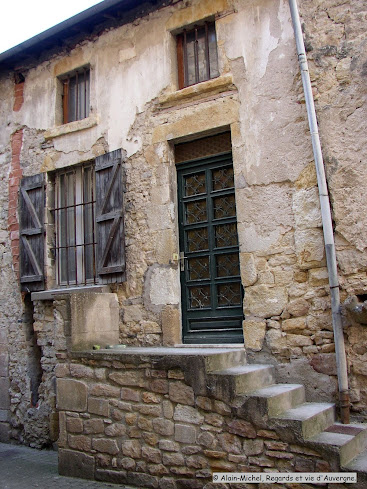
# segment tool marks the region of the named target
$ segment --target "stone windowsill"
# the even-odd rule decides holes
[[[31,301],[38,300],[53,300],[55,296],[64,295],[64,294],[93,292],[97,293],[110,292],[109,287],[105,285],[89,285],[91,286],[75,287],[63,288],[57,289],[53,289],[37,292],[31,292]]]
[[[166,108],[192,101],[212,95],[214,95],[225,91],[236,90],[235,86],[233,83],[233,79],[231,74],[226,74],[226,75],[193,85],[163,96],[158,99],[158,109],[162,108]]]
[[[76,132],[90,128],[96,126],[98,123],[98,118],[96,115],[92,115],[82,120],[75,121],[55,127],[51,129],[45,131],[44,136],[46,140],[58,137],[64,135]]]

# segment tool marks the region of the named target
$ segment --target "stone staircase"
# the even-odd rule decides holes
[[[305,390],[303,386],[298,384],[284,384],[276,383],[275,376],[275,368],[269,365],[239,364],[208,372],[208,390],[218,399],[226,400],[230,399],[235,408],[238,415],[265,429],[271,429],[279,433],[282,439],[291,443],[298,443],[325,454],[331,466],[333,471],[345,471],[358,472],[358,483],[355,487],[367,487],[367,424],[355,423],[344,425],[336,422],[334,404],[309,402],[305,402]]]

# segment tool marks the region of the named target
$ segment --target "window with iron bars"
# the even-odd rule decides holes
[[[190,30],[185,30],[177,36],[178,81],[179,89],[204,81],[214,78],[219,76],[215,22],[205,22],[205,25],[196,26]]]
[[[90,71],[89,67],[83,67],[60,78],[63,86],[62,102],[63,110],[63,123],[66,123],[86,118],[89,116],[90,104]]]
[[[55,206],[54,210],[55,233],[55,252],[57,281],[59,285],[83,285],[96,283],[96,243],[95,220],[95,170],[93,162],[82,166],[64,169],[56,174],[55,183]]]

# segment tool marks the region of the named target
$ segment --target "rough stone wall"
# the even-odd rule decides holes
[[[342,301],[353,295],[361,296],[361,302],[365,299],[367,284],[366,266],[367,262],[366,203],[366,186],[367,178],[365,161],[367,156],[367,144],[365,136],[367,128],[367,107],[366,68],[367,64],[365,23],[367,18],[367,8],[365,2],[351,1],[332,1],[314,2],[305,0],[300,4],[312,81],[313,85],[331,201],[334,221],[338,263],[340,274]],[[344,323],[346,335],[352,400],[355,409],[364,411],[367,399],[365,371],[367,327],[355,321],[350,315],[346,314]]]
[[[233,487],[229,485],[211,484],[212,472],[256,472],[279,471],[322,472],[334,469],[324,458],[322,454],[301,444],[288,442],[282,439],[282,434],[247,421],[236,413],[234,406],[227,402],[203,395],[199,395],[185,378],[185,372],[179,368],[158,368],[144,356],[138,365],[125,360],[117,355],[109,358],[76,358],[70,362],[59,363],[56,370],[58,381],[58,407],[60,411],[59,473],[81,477],[142,487],[148,487],[164,489]]]
[[[8,225],[17,216],[12,197],[16,189],[8,187],[12,169],[12,140],[23,131],[19,165],[24,175],[48,172],[87,161],[121,147],[128,153],[124,167],[127,282],[110,288],[118,296],[120,311],[120,341],[128,345],[170,345],[181,343],[179,270],[172,254],[178,253],[176,172],[173,147],[176,142],[221,131],[231,130],[235,178],[242,281],[245,289],[244,318],[245,344],[251,358],[279,364],[279,379],[306,381],[309,399],[332,400],[336,390],[335,359],[330,312],[330,304],[315,171],[290,16],[287,1],[192,0],[164,8],[134,22],[101,34],[99,38],[83,42],[69,52],[62,52],[26,72],[24,82],[15,83],[13,75],[1,75],[0,116],[6,123],[0,135],[0,207],[1,307],[1,334],[0,379],[6,393],[10,373],[10,404],[5,397],[0,412],[6,429],[9,404],[15,437],[27,438],[28,409],[32,390],[27,379],[27,352],[34,349],[21,322],[26,309],[18,289],[15,263],[17,238]],[[365,174],[366,133],[364,21],[366,14],[363,0],[314,2],[305,0],[300,3],[333,208],[343,301],[349,296],[366,294]],[[176,30],[215,14],[221,77],[178,92],[174,34]],[[91,67],[91,117],[60,126],[60,88],[57,76],[89,63]],[[45,381],[42,403],[50,396],[45,419],[53,412],[52,375],[56,351],[66,352],[54,344],[67,341],[58,336],[58,309],[41,311],[42,304],[34,305],[38,346],[42,350]],[[364,413],[367,401],[365,327],[346,317],[347,352],[350,366],[353,408]],[[50,249],[47,253],[47,288],[56,286]],[[52,228],[48,228],[47,241],[51,241]]]

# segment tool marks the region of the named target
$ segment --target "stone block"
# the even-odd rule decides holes
[[[146,460],[151,463],[157,464],[161,464],[162,458],[160,450],[150,447],[143,447],[142,450],[142,458]]]
[[[7,377],[8,375],[8,360],[9,362],[8,352],[6,351],[0,353],[0,377]]]
[[[254,256],[252,253],[240,253],[240,262],[241,278],[243,286],[246,287],[254,285],[257,280],[258,274],[257,276],[257,271]]]
[[[137,440],[127,440],[122,442],[121,447],[121,448],[123,455],[127,456],[134,459],[140,459],[141,457],[141,445],[139,441]]]
[[[288,301],[288,295],[285,287],[271,287],[264,285],[257,285],[259,286],[247,287],[244,299],[244,311],[246,316],[255,316],[261,318],[269,318],[273,316],[278,316],[282,313],[286,306]]]
[[[87,434],[92,434],[103,433],[105,428],[103,420],[99,418],[93,418],[84,421],[84,433]]]
[[[115,455],[120,452],[119,451],[119,450],[116,440],[109,439],[105,438],[94,438],[92,441],[92,448],[98,452],[106,453],[111,455]]]
[[[99,415],[107,417],[109,413],[109,403],[107,400],[93,397],[89,397],[91,398],[88,398],[88,412],[90,413]]]
[[[258,455],[262,453],[264,448],[264,441],[260,439],[256,439],[250,440],[252,439],[248,440],[244,440],[243,445],[243,451],[246,456],[249,456]]]
[[[104,346],[108,344],[119,344],[119,306],[116,294],[110,293],[105,293],[79,292],[70,294],[71,324],[71,339],[72,349],[77,350],[91,349],[94,344],[98,344]]]
[[[127,477],[127,483],[132,485],[136,487],[139,487],[149,489],[157,489],[158,487],[158,477],[147,474],[146,474],[139,472],[128,472]]]
[[[60,449],[58,453],[58,466],[59,474],[64,476],[81,478],[85,479],[94,480],[95,463],[94,457],[83,453],[71,450]]]
[[[193,406],[194,404],[194,393],[193,388],[181,382],[171,382],[169,386],[169,396],[170,400],[177,403],[190,405]]]
[[[244,341],[245,347],[256,351],[260,351],[262,347],[264,341],[266,329],[266,322],[262,321],[244,320],[243,323],[243,327]]]
[[[252,424],[246,421],[242,420],[233,420],[228,423],[228,429],[229,433],[235,434],[246,438],[252,438],[250,439],[256,438],[256,431]]]
[[[83,423],[82,419],[78,418],[67,418],[66,424],[67,430],[68,432],[73,433],[82,433],[83,431]]]
[[[9,443],[10,441],[10,424],[6,422],[0,422],[0,442],[3,443]]]
[[[188,425],[180,424],[176,423],[175,426],[175,441],[182,443],[184,443],[191,444],[196,443],[196,431],[195,427]]]
[[[105,428],[105,435],[107,436],[116,437],[123,436],[126,432],[126,427],[122,424],[118,423],[114,423],[109,425]]]
[[[301,229],[322,227],[322,225],[318,191],[316,186],[311,188],[298,190],[293,195],[293,202],[292,207],[297,228]]]
[[[143,372],[136,370],[129,370],[127,371],[115,371],[110,374],[109,378],[118,384],[123,386],[145,387],[147,383],[143,378]]]
[[[80,435],[68,435],[68,443],[70,448],[84,452],[89,452],[91,449],[91,440],[88,436]]]
[[[177,452],[167,452],[163,453],[163,464],[166,466],[172,466],[170,465],[177,466],[181,466],[185,464],[184,458],[182,454]]]
[[[169,440],[160,440],[159,443],[159,448],[160,450],[177,452],[178,451],[180,450],[180,445],[177,443],[173,441]],[[175,429],[177,426],[176,424],[176,426]]]
[[[135,401],[137,402],[140,401],[140,392],[137,390],[132,389],[128,388],[122,388],[121,391],[121,398],[122,400]]]
[[[309,310],[309,304],[306,300],[302,298],[299,298],[289,302],[287,306],[287,311],[291,316],[298,317],[307,315],[307,314]]]
[[[325,263],[325,256],[323,236],[321,229],[296,229],[295,234],[295,246],[298,266],[302,269],[318,268]]]
[[[4,378],[0,378],[0,409],[8,410],[6,409],[8,409],[10,405],[9,390],[10,385],[9,380],[8,378],[2,377]]]
[[[181,421],[185,423],[200,425],[204,420],[204,416],[203,416],[195,409],[189,406],[185,406],[178,404],[175,409],[174,414],[174,420],[177,421]]]
[[[181,343],[181,326],[180,313],[178,309],[168,305],[163,308],[162,313],[162,331],[163,337],[162,341],[164,346],[173,346]]]
[[[7,410],[0,409],[0,422],[7,422],[8,420],[9,415],[9,411]]]
[[[172,421],[164,419],[157,418],[153,420],[153,428],[156,433],[163,436],[169,436],[173,434],[174,432],[174,424]]]
[[[147,288],[149,291],[149,298],[151,303],[157,306],[171,304],[178,304],[180,296],[179,289],[180,291],[179,282],[179,275],[176,269],[164,266],[153,266],[150,273],[147,274],[147,282],[148,280]]]
[[[302,335],[292,334],[288,334],[286,340],[287,345],[290,346],[308,346],[313,344],[313,342],[310,337]]]
[[[97,384],[93,385],[90,389],[90,393],[92,396],[99,397],[105,397],[120,398],[120,388],[106,384]]]
[[[297,317],[295,318],[287,319],[282,322],[282,330],[286,332],[295,333],[299,333],[303,331],[306,327],[307,326],[305,317]]]
[[[83,382],[75,380],[67,379],[57,379],[57,408],[60,410],[81,412],[86,411],[87,407],[87,385]]]
[[[127,478],[126,471],[122,470],[110,470],[100,469],[100,468],[95,470],[95,479],[98,481],[102,481],[117,484],[125,484],[127,480]],[[99,485],[96,482],[96,486]]]

